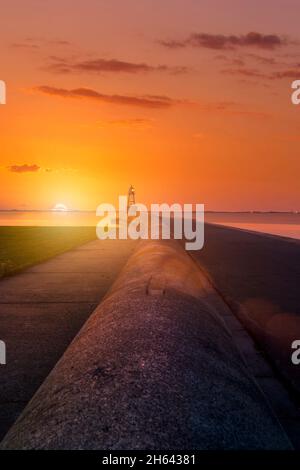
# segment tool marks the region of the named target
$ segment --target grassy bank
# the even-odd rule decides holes
[[[50,258],[56,255],[96,238],[95,227],[0,227],[0,278],[9,275],[13,274],[25,268]]]

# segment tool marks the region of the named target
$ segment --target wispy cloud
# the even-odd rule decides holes
[[[225,101],[223,102],[208,103],[198,104],[200,110],[207,112],[216,113],[220,113],[232,116],[238,116],[258,118],[269,118],[270,114],[261,111],[248,109],[241,103],[228,101],[228,102]]]
[[[35,164],[13,164],[15,165],[8,166],[7,169],[12,172],[18,173],[37,172],[42,168],[39,165]]]
[[[219,54],[214,57],[214,60],[224,62],[233,66],[236,66],[241,67],[245,66],[245,60],[239,57],[232,57],[231,55]]]
[[[38,37],[28,37],[26,38],[21,40],[13,43],[12,42],[11,47],[18,49],[39,49],[45,46],[70,46],[71,44],[69,41],[61,39],[50,39]]]
[[[120,60],[118,59],[109,59],[101,58],[79,61],[74,61],[70,59],[55,57],[51,58],[51,63],[45,67],[49,71],[56,73],[84,72],[89,73],[124,73],[133,74],[153,72],[165,72],[174,74],[185,73],[188,71],[188,67],[178,66],[156,65],[151,65],[142,62],[138,63]]]
[[[13,164],[5,167],[5,166],[0,167],[1,169],[5,169],[11,172],[20,174],[23,173],[32,173],[43,172],[47,173],[58,172],[63,172],[78,171],[74,168],[68,168],[64,167],[58,168],[47,167],[43,167],[37,164],[33,164],[24,163],[20,164]]]
[[[50,44],[58,46],[70,46],[72,45],[70,41],[59,39],[53,39],[51,40],[44,40],[49,44]]]
[[[276,79],[281,79],[285,78],[294,79],[300,79],[300,65],[299,67],[294,69],[290,69],[274,72],[276,73],[273,73],[271,78]]]
[[[105,120],[97,121],[97,126],[103,128],[109,127],[126,128],[139,129],[137,130],[144,129],[148,129],[152,127],[153,127],[153,120],[149,119],[137,118],[133,118],[135,119],[123,119]]]
[[[267,114],[255,111],[245,109],[242,104],[229,101],[223,101],[213,102],[178,100],[165,96],[156,95],[134,96],[112,95],[102,94],[94,90],[84,88],[80,88],[71,90],[46,86],[41,86],[31,89],[31,91],[44,94],[50,96],[56,96],[64,98],[77,99],[84,99],[120,105],[125,105],[149,108],[158,108],[162,109],[177,105],[186,105],[196,107],[200,112],[225,113],[232,115],[240,115],[258,117],[266,117]],[[104,125],[131,126],[145,125],[145,120],[134,119],[132,120],[116,120],[106,121]],[[100,121],[100,125],[104,123]]]
[[[265,74],[262,72],[256,69],[242,68],[233,68],[229,69],[225,69],[221,71],[222,73],[230,75],[238,75],[247,77],[258,78],[270,78],[269,75]]]
[[[177,49],[191,46],[195,47],[219,50],[234,49],[238,48],[251,47],[261,49],[267,49],[272,50],[288,44],[291,42],[286,38],[275,34],[264,34],[257,32],[252,32],[242,35],[228,35],[204,33],[194,33],[182,40],[165,40],[159,41],[161,45],[171,49]]]
[[[296,68],[290,69],[275,71],[277,72],[267,73],[263,72],[256,69],[242,68],[235,68],[225,69],[220,72],[222,73],[235,76],[241,76],[253,78],[258,78],[268,80],[285,79],[283,78],[296,79],[300,79],[300,67]]]
[[[275,57],[269,57],[258,55],[259,54],[248,53],[246,56],[246,57],[254,60],[263,65],[268,65],[272,66],[277,65],[281,65]]]
[[[148,95],[138,96],[123,95],[113,94],[114,95],[100,93],[92,89],[86,88],[78,88],[69,90],[62,88],[58,88],[50,86],[38,86],[31,89],[31,91],[50,96],[55,96],[64,98],[93,100],[102,103],[108,103],[118,105],[123,105],[140,107],[151,108],[167,108],[184,102],[165,96]]]
[[[15,49],[23,49],[34,50],[39,49],[40,46],[38,44],[34,44],[25,42],[16,42],[11,44],[11,47]]]

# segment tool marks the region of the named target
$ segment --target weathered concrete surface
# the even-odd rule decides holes
[[[0,338],[6,342],[7,352],[7,365],[0,367],[0,438],[5,434],[60,357],[83,324],[107,291],[131,253],[136,242],[129,241],[95,240],[29,269],[15,276],[0,281]]]
[[[227,313],[227,307],[213,289],[191,259],[177,243],[163,241],[140,244],[103,302],[99,305],[2,442],[1,449],[27,449],[31,448],[58,449],[289,449],[291,444],[275,418],[264,397],[244,365],[223,318]]]

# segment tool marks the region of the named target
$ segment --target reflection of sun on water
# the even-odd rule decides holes
[[[52,210],[55,211],[64,212],[68,210],[67,206],[61,203],[57,203],[53,208]]]

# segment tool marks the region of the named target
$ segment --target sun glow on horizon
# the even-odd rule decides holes
[[[57,203],[53,208],[52,210],[55,211],[64,212],[68,211],[68,209],[66,205],[62,203]]]

